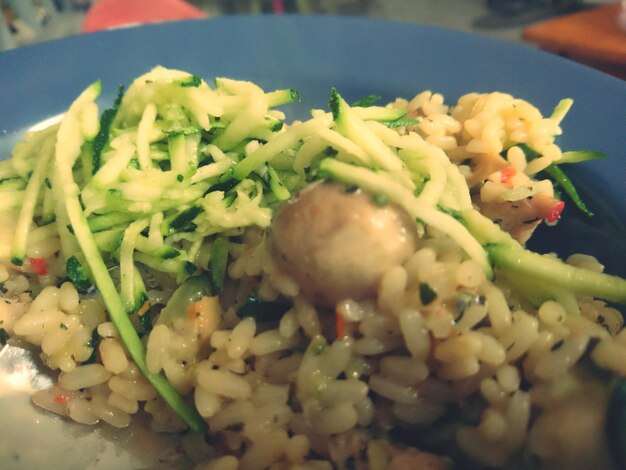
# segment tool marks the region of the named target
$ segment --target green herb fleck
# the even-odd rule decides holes
[[[420,300],[423,305],[428,305],[437,297],[437,293],[429,284],[425,283],[420,283],[419,288]]]
[[[93,287],[92,283],[78,259],[74,256],[70,256],[66,262],[66,267],[67,275],[78,291],[79,293],[84,294],[88,293]]]
[[[142,337],[146,335],[151,331],[153,326],[152,319],[151,315],[147,312],[142,315],[139,315],[138,320],[139,318],[139,324],[141,328],[141,331],[139,332],[139,336]]]
[[[92,350],[91,356],[84,361],[83,360],[83,364],[90,364],[96,362],[97,352],[97,347],[99,343],[101,338],[97,331],[97,328],[93,328],[92,335],[85,345]]]
[[[289,304],[279,301],[263,301],[253,295],[247,297],[245,303],[236,312],[238,317],[244,319],[242,318],[250,317],[254,318],[256,322],[263,322],[278,321],[290,308]]]
[[[183,272],[187,275],[189,276],[193,275],[196,271],[196,267],[194,263],[187,261],[186,260],[183,266]]]

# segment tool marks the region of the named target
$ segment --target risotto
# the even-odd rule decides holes
[[[530,103],[501,92],[464,95],[452,106],[430,90],[378,107],[371,96],[351,105],[332,89],[329,110],[312,110],[310,120],[288,124],[278,107],[299,99],[295,90],[264,91],[251,82],[217,78],[213,87],[194,74],[158,67],[135,80],[101,115],[95,103],[101,84],[90,85],[69,108],[61,122],[29,134],[0,165],[0,257],[0,331],[4,342],[38,349],[42,361],[56,376],[54,387],[34,393],[33,404],[84,425],[129,426],[134,414],[149,415],[154,432],[181,433],[190,462],[198,469],[619,468],[626,463],[619,443],[626,428],[620,419],[626,405],[626,335],[618,305],[626,303],[626,280],[604,273],[602,263],[590,256],[575,253],[563,261],[554,254],[531,253],[523,245],[542,222],[557,223],[564,205],[553,185],[556,181],[582,211],[588,211],[559,166],[600,156],[593,152],[562,151],[554,141],[572,100],[562,100],[548,118]]]

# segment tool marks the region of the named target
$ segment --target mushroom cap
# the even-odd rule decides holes
[[[360,300],[375,297],[381,277],[388,268],[403,263],[415,250],[417,242],[415,223],[403,209],[392,203],[381,205],[374,202],[371,194],[334,183],[320,182],[308,187],[278,210],[269,233],[269,245],[279,265],[295,279],[303,293],[316,304],[334,307],[337,302],[348,299]]]

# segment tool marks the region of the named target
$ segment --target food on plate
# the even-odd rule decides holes
[[[86,87],[57,124],[29,133],[0,166],[0,277],[4,299],[0,306],[0,333],[12,345],[35,345],[44,364],[59,375],[55,385],[33,395],[34,404],[80,423],[127,427],[135,413],[148,414],[155,432],[180,432],[190,463],[202,468],[384,468],[521,467],[619,466],[624,464],[626,341],[622,315],[614,304],[626,304],[626,280],[605,273],[599,260],[577,253],[561,261],[555,254],[532,253],[523,246],[540,223],[557,223],[563,209],[555,184],[583,211],[590,213],[560,166],[603,156],[591,151],[562,151],[554,141],[572,100],[562,100],[548,118],[528,102],[503,93],[470,93],[451,106],[429,91],[379,107],[371,96],[349,105],[336,89],[330,91],[329,110],[313,109],[310,119],[288,123],[279,107],[300,99],[291,88],[267,92],[251,82],[218,77],[212,86],[191,73],[158,67],[119,90],[111,108],[99,113],[100,81]]]

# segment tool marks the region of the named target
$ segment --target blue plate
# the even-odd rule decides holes
[[[0,53],[0,156],[8,156],[12,147],[30,126],[64,111],[73,99],[91,82],[101,78],[104,86],[102,104],[112,102],[118,84],[124,84],[158,64],[190,71],[208,79],[219,76],[253,80],[266,89],[293,87],[301,91],[302,103],[284,108],[289,118],[304,118],[311,107],[325,107],[331,87],[335,87],[350,101],[375,92],[390,100],[398,96],[411,97],[424,88],[443,93],[450,104],[467,92],[503,91],[532,102],[548,115],[561,98],[574,98],[574,106],[563,123],[564,133],[558,141],[563,150],[592,149],[608,154],[609,159],[575,165],[571,173],[596,216],[590,219],[583,216],[569,203],[558,227],[541,229],[532,245],[541,251],[552,250],[565,255],[578,250],[593,254],[606,263],[608,271],[626,276],[626,82],[555,56],[523,46],[438,28],[357,18],[284,16],[256,16],[251,17],[233,17],[145,26],[84,35]],[[6,462],[12,452],[3,436],[0,446],[0,461]],[[64,452],[65,468],[71,468],[72,456]],[[84,431],[72,430],[74,438],[85,438]],[[48,418],[38,414],[38,423]],[[119,460],[123,467],[130,461]]]

